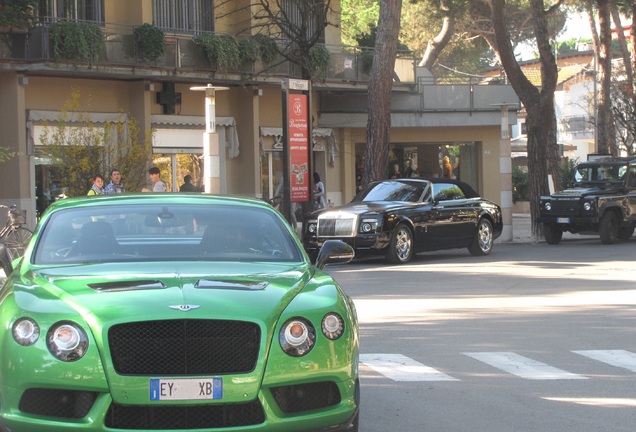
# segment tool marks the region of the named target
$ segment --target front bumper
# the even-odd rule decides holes
[[[238,403],[169,403],[138,405],[122,405],[114,402],[109,393],[95,392],[94,399],[85,397],[88,392],[82,391],[80,396],[71,400],[73,407],[63,407],[70,401],[67,397],[62,401],[48,401],[50,408],[40,408],[40,414],[24,412],[29,407],[24,403],[23,391],[4,386],[0,388],[1,407],[0,416],[0,430],[11,432],[56,432],[69,431],[140,430],[146,431],[157,430],[238,431],[248,427],[250,431],[268,432],[301,431],[333,431],[346,430],[357,413],[357,406],[359,387],[352,379],[341,382],[329,381],[331,395],[323,397],[315,394],[317,387],[327,387],[319,383],[301,383],[286,387],[282,393],[274,388],[262,388],[255,400]],[[72,391],[60,391],[60,396],[68,397]],[[307,399],[300,402],[294,396]],[[42,413],[42,409],[55,411]]]
[[[340,240],[348,244],[353,247],[357,254],[362,254],[366,253],[375,254],[381,253],[388,247],[390,239],[389,235],[386,233],[376,233],[372,234],[358,235],[355,237],[310,237],[306,236],[304,240],[304,246],[307,252],[312,253],[317,253],[326,240]]]

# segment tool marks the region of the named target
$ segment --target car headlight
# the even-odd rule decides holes
[[[20,345],[25,346],[29,346],[34,344],[38,339],[40,334],[40,330],[38,324],[33,320],[29,318],[19,318],[13,325],[12,332],[14,340]]]
[[[374,218],[363,218],[360,223],[359,230],[362,233],[369,233],[376,232],[378,225],[378,220]]]
[[[294,318],[287,321],[282,327],[279,336],[279,342],[284,352],[291,356],[297,357],[305,355],[311,351],[315,343],[315,330],[309,322],[300,318]]]
[[[309,221],[307,225],[307,232],[311,234],[316,234],[317,230],[317,222],[315,221]]]
[[[552,207],[550,202],[546,202],[544,205],[545,210],[550,212]]]
[[[585,202],[583,205],[583,209],[586,211],[590,211],[592,208],[593,207],[591,202]]]
[[[60,322],[51,327],[47,334],[47,343],[49,351],[58,359],[62,361],[70,362],[78,360],[82,358],[86,352],[88,347],[88,339],[86,333],[79,325],[69,322]]]
[[[344,331],[344,321],[340,315],[334,312],[326,314],[322,321],[322,332],[328,339],[332,340],[336,340],[341,337]]]

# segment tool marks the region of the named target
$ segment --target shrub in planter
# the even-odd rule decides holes
[[[238,41],[233,35],[225,35],[206,34],[193,37],[193,41],[199,48],[203,50],[210,65],[213,68],[224,70],[236,70],[240,69],[241,63],[241,49]]]
[[[60,22],[53,25],[51,32],[51,38],[53,43],[54,57],[56,61],[63,60],[91,63],[104,57],[105,48],[103,35],[100,28],[97,24],[77,22]]]
[[[331,55],[326,46],[322,45],[315,45],[310,48],[309,52],[312,68],[311,73],[319,79],[324,80],[326,76],[327,72],[331,59]]]
[[[257,62],[260,62],[266,65],[272,63],[278,54],[278,50],[276,42],[273,38],[262,34],[256,34],[240,40],[239,42],[241,61],[241,65],[246,66],[251,65]]]
[[[529,185],[529,181],[528,177],[527,168],[514,167],[512,171],[513,198],[513,202],[524,201],[530,201]]]
[[[156,64],[161,57],[165,54],[165,34],[161,29],[151,24],[146,23],[141,26],[135,27],[134,32],[134,36],[137,49],[138,57],[140,60]]]
[[[0,2],[0,28],[7,29],[10,31],[17,29],[26,29],[31,26],[33,15],[33,11],[37,6],[37,0],[14,0],[10,2],[4,1]]]

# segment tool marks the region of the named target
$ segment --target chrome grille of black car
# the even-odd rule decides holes
[[[111,327],[108,333],[109,344],[114,367],[117,373],[124,375],[202,375],[244,373],[254,370],[258,357],[261,333],[258,325],[250,322],[223,320],[182,319],[138,322],[121,324]]]
[[[356,217],[348,217],[346,218],[318,218],[317,233],[318,237],[354,237],[356,233]]]
[[[550,213],[559,216],[576,216],[580,215],[580,201],[577,197],[576,199],[555,199],[551,200],[552,208]]]

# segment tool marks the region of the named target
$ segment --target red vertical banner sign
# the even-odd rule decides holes
[[[301,94],[289,94],[288,99],[287,112],[290,160],[290,172],[291,202],[304,202],[310,200],[310,189],[309,156],[310,143],[309,142],[309,126],[308,99],[307,95]]]

